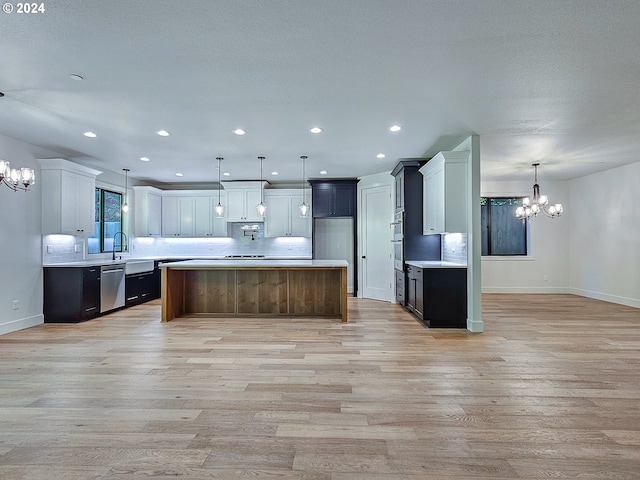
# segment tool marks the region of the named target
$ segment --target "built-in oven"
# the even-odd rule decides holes
[[[404,254],[404,211],[395,212],[394,221],[391,225],[393,233],[393,238],[391,241],[393,244],[393,250],[394,268],[401,271],[403,270]]]

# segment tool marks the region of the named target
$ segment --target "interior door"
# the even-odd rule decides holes
[[[391,204],[391,185],[383,185],[362,189],[362,217],[361,221],[362,235],[362,250],[361,254],[362,270],[362,297],[387,301],[394,301],[395,295],[392,250],[392,232],[389,221],[392,217]]]

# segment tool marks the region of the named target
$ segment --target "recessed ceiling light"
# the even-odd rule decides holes
[[[144,162],[149,162],[150,160],[150,158],[143,156],[144,157],[140,157],[140,160]]]
[[[401,126],[397,125],[393,125],[388,129],[392,132],[397,132],[401,130],[402,128]]]
[[[155,133],[160,136],[167,137],[171,134],[168,131],[164,130],[160,130]]]
[[[80,75],[78,74],[70,74],[70,78],[76,81],[81,81],[85,79]]]
[[[175,174],[175,176],[179,177],[183,177],[183,173],[178,172],[178,173]]]
[[[271,174],[273,176],[277,176],[278,174],[278,172],[276,171],[272,171]]]
[[[233,129],[233,133],[240,136],[245,134],[246,132],[246,131],[240,128],[238,128],[234,130]]]
[[[224,171],[223,176],[230,176],[230,173],[229,172],[225,172]]]
[[[383,153],[379,153],[375,156],[380,159],[381,159],[386,157],[387,156]]]
[[[83,135],[90,138],[96,138],[97,136],[98,135],[91,131],[85,131]]]
[[[322,128],[318,127],[312,127],[309,131],[312,133],[317,134],[322,132],[323,130]]]
[[[328,172],[325,170],[321,170],[323,171],[320,171],[321,176],[322,175],[326,175]]]

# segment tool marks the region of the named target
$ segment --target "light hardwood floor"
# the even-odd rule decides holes
[[[569,295],[484,295],[483,302],[485,333],[425,329],[403,310],[389,303],[349,298],[349,324],[327,319],[197,318],[160,323],[160,303],[156,301],[76,325],[43,325],[0,337],[0,477],[4,479],[262,479],[400,480],[417,479],[537,479],[546,478],[640,479],[640,310]]]

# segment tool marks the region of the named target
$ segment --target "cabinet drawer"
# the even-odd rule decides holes
[[[407,275],[412,278],[414,279],[418,279],[418,280],[423,278],[423,270],[422,268],[409,265],[408,267],[407,265]]]

